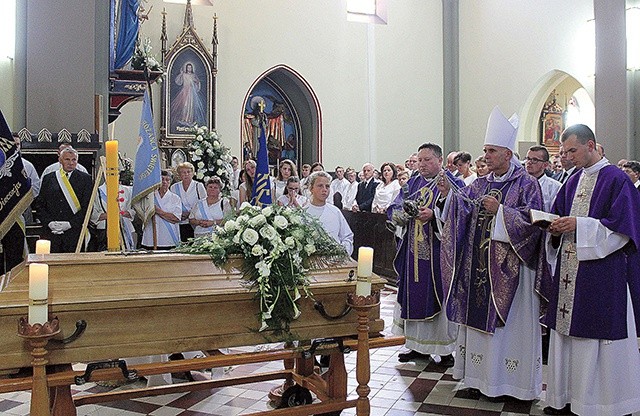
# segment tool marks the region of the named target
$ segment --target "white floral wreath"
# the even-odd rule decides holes
[[[195,135],[195,139],[190,142],[188,150],[189,155],[196,169],[196,179],[206,183],[211,177],[216,176],[220,178],[224,186],[223,192],[228,193],[230,190],[231,178],[233,171],[231,165],[232,156],[229,148],[223,145],[218,135],[215,131],[209,129],[205,126],[200,127],[196,126],[194,130]]]

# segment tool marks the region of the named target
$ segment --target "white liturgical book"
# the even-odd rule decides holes
[[[531,209],[530,214],[531,224],[538,226],[542,228],[547,228],[553,221],[559,217],[558,215],[539,210]]]

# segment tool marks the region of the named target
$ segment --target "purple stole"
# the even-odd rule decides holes
[[[575,293],[573,305],[562,305],[562,310],[572,309],[569,335],[583,338],[615,340],[637,335],[627,333],[626,319],[627,299],[627,284],[631,292],[637,326],[640,321],[640,258],[638,251],[640,244],[640,195],[624,172],[615,166],[609,164],[600,170],[590,201],[589,217],[599,219],[604,226],[615,232],[629,236],[630,240],[626,246],[602,259],[579,262],[575,284]],[[562,216],[569,215],[577,189],[580,173],[570,177],[557,195],[552,212]],[[558,262],[552,284],[544,286],[549,302],[549,309],[544,321],[550,328],[556,329],[556,321],[559,285],[564,285]],[[562,261],[562,256],[566,253],[558,253],[558,261]]]
[[[493,181],[493,174],[478,179],[460,191],[470,199],[478,202],[483,195],[492,195],[501,202],[506,230],[511,243],[491,240],[490,235],[495,216],[485,212],[478,203],[474,204],[456,194],[452,195],[442,238],[442,277],[448,292],[446,300],[448,320],[494,334],[496,327],[504,326],[519,282],[519,269],[522,262],[536,271],[536,282],[541,282],[549,270],[540,265],[544,255],[541,230],[529,223],[529,209],[542,209],[543,205],[539,182],[520,167],[515,167],[510,177],[504,182]]]

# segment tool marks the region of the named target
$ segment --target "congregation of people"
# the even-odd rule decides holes
[[[366,162],[359,171],[351,167],[336,166],[331,175],[320,162],[298,166],[291,159],[280,160],[273,172],[271,191],[274,205],[303,210],[321,221],[328,233],[352,255],[354,236],[342,210],[384,215],[395,232],[397,254],[394,261],[398,291],[392,332],[406,336],[406,351],[398,355],[398,361],[431,360],[438,366],[453,367],[453,374],[473,398],[484,396],[491,400],[535,400],[542,392],[542,365],[549,363],[545,414],[624,415],[640,410],[640,355],[637,342],[640,319],[640,253],[640,162],[624,159],[612,166],[589,126],[575,125],[564,130],[558,150],[539,145],[530,147],[522,161],[516,154],[517,120],[506,118],[496,107],[489,118],[482,155],[475,158],[466,151],[452,151],[445,155],[439,144],[423,143],[403,163],[385,162],[379,168]],[[251,202],[257,163],[251,159],[241,162],[233,157],[230,189],[216,176],[203,183],[195,179],[195,167],[187,161],[162,172],[161,185],[154,193],[155,219],[136,224],[129,186],[120,185],[118,197],[123,234],[127,248],[170,249],[191,238],[209,236],[246,202]],[[78,152],[66,144],[59,149],[59,160],[39,177],[28,160],[24,166],[32,180],[35,212],[53,252],[74,252],[92,194],[92,178],[78,162]],[[92,205],[89,251],[105,251],[106,189],[101,185]],[[532,223],[532,211],[555,214],[544,227]]]

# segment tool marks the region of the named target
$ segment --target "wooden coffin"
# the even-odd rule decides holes
[[[0,295],[0,372],[30,366],[31,358],[27,345],[17,334],[18,319],[28,313],[28,263],[36,261],[49,264],[49,313],[59,318],[61,331],[57,338],[67,338],[75,329],[76,320],[86,320],[87,327],[83,335],[69,344],[48,343],[50,364],[99,361],[116,358],[259,344],[278,341],[270,331],[259,332],[259,309],[254,292],[241,285],[240,258],[230,260],[224,269],[216,267],[208,256],[166,253],[128,256],[99,253],[76,254],[30,255],[27,261],[13,270],[10,282]],[[346,294],[354,291],[355,281],[348,278],[355,273],[357,265],[353,260],[337,267],[310,271],[311,289],[316,300],[324,304],[329,315],[337,315],[345,308]],[[314,300],[302,298],[298,302],[302,314],[292,325],[291,332],[297,340],[356,335],[357,314],[353,311],[338,320],[329,320],[314,309]],[[370,332],[381,332],[384,325],[377,305],[370,313]],[[385,281],[374,276],[373,289],[381,290]]]

